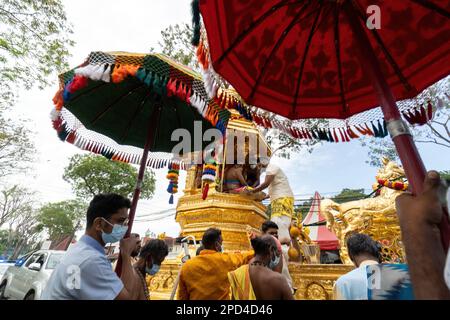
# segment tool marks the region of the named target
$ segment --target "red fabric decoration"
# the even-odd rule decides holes
[[[418,1],[377,1],[369,0],[347,1],[305,1],[255,0],[237,1],[209,0],[198,2],[208,37],[209,49],[214,69],[233,86],[247,103],[292,119],[307,118],[345,118],[380,105],[378,98],[374,92],[370,78],[366,76],[365,65],[358,60],[358,39],[349,27],[349,17],[345,12],[345,3],[352,2],[362,10],[362,14],[366,17],[365,9],[376,3],[382,3],[382,28],[375,33],[365,30],[375,54],[383,63],[383,72],[397,101],[414,97],[421,91],[450,73],[448,58],[450,43],[445,35],[450,34],[450,24],[445,14],[448,10],[448,0]],[[413,89],[407,90],[390,63],[386,63],[386,56],[382,51],[386,49]],[[324,81],[328,74],[337,77],[339,68],[346,70],[345,66],[351,66],[351,72],[342,72],[343,81]],[[339,34],[340,59],[336,59],[335,32]],[[351,107],[342,112],[342,95]],[[382,38],[383,49],[376,37],[377,33]],[[302,72],[291,70],[299,70],[299,66],[303,66]],[[296,16],[301,23],[295,23]],[[319,32],[312,32],[318,27]],[[255,84],[260,77],[257,88]]]
[[[53,127],[55,130],[59,130],[62,125],[62,120],[59,116],[56,120],[52,121]]]
[[[78,75],[75,75],[71,83],[68,87],[67,90],[69,93],[73,93],[87,86],[88,84],[88,80],[86,77]]]
[[[209,189],[209,185],[207,182],[204,186],[202,196],[202,200],[205,200],[207,198]]]
[[[333,131],[333,138],[335,142],[339,142],[339,140],[336,132],[336,128],[333,128],[332,133]]]
[[[76,138],[75,131],[71,131],[67,137],[66,140],[69,143],[74,144]]]
[[[352,130],[350,126],[348,127],[347,128],[347,129],[349,136],[353,139],[360,137]]]

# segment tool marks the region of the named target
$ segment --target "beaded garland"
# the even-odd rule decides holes
[[[174,198],[174,194],[178,192],[178,186],[179,170],[180,168],[178,164],[172,163],[168,165],[168,173],[165,177],[170,180],[169,185],[167,189],[167,192],[171,194],[170,198],[169,199],[169,204],[173,204]]]
[[[208,164],[207,162],[203,167],[203,172],[202,176],[203,188],[202,198],[204,201],[207,197],[209,189],[209,184],[215,181],[217,169],[217,164],[215,160],[211,160]]]

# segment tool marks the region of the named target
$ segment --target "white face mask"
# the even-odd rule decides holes
[[[268,266],[271,270],[274,270],[278,265],[280,261],[281,257],[281,255],[274,254],[276,255],[273,256],[275,257],[271,259]]]

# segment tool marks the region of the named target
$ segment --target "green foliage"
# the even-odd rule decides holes
[[[43,206],[39,211],[37,218],[39,225],[39,229],[44,230],[48,233],[50,240],[55,241],[60,239],[65,236],[70,235],[80,228],[82,224],[78,224],[84,216],[86,212],[86,205],[78,200],[69,200],[55,203],[49,203]]]
[[[4,252],[7,251],[8,247],[8,240],[9,232],[6,230],[0,230],[0,256],[3,255]]]
[[[126,197],[131,198],[133,192],[137,181],[137,170],[132,166],[128,164],[109,160],[102,156],[90,155],[75,155],[70,160],[69,164],[65,169],[63,179],[71,184],[74,191],[77,196],[87,201],[97,194],[102,193],[115,193],[120,194]],[[153,172],[147,169],[145,174],[141,192],[141,198],[150,199],[154,192],[155,184],[155,178]]]
[[[0,112],[0,177],[4,177],[11,174],[21,172],[29,167],[29,165],[34,158],[35,148],[33,143],[30,138],[31,132],[23,126],[23,123],[19,125],[4,117],[2,112]]]
[[[364,193],[364,189],[352,189],[344,188],[341,192],[331,199],[338,203],[343,203],[356,200],[362,199],[368,196]],[[302,202],[300,205],[295,205],[295,210],[297,213],[299,221],[303,221],[309,212],[313,201],[313,197],[310,197],[310,199]]]
[[[352,189],[344,188],[339,194],[332,198],[332,200],[338,203],[343,203],[356,200],[362,199],[368,196],[364,193],[364,189]]]
[[[181,24],[172,25],[161,31],[161,41],[158,43],[161,49],[162,53],[170,57],[176,61],[182,64],[190,67],[195,70],[199,71],[199,67],[195,53],[195,47],[192,46],[191,41],[193,34],[193,29],[187,24],[186,23],[179,25]]]
[[[11,187],[6,187],[0,191],[0,228],[5,224],[11,225],[16,224],[17,220],[20,220],[20,216],[25,213],[31,212],[33,210],[35,193],[23,187],[15,185]]]
[[[55,72],[59,72],[68,67],[66,59],[69,55],[68,48],[74,44],[68,37],[73,31],[67,20],[61,0],[1,0],[0,6],[0,105],[10,105],[14,102],[15,92],[20,85],[28,89],[37,84],[41,88],[49,84],[48,76]]]
[[[441,180],[442,179],[450,180],[450,170],[446,170],[438,172],[440,173]]]
[[[300,222],[303,221],[309,212],[311,206],[312,204],[313,198],[312,196],[309,200],[303,201],[300,205],[296,205],[295,207],[295,211],[298,212],[298,219]]]
[[[384,139],[364,137],[359,139],[363,147],[368,147],[368,160],[365,162],[374,167],[383,167],[382,158],[385,157],[392,161],[398,162],[400,161],[398,155],[396,151],[395,146],[390,137],[382,138]]]

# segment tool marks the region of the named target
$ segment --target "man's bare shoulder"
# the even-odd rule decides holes
[[[261,270],[261,275],[264,280],[265,283],[273,285],[280,283],[281,281],[285,281],[285,279],[283,275],[277,272],[271,270],[267,268],[265,268]]]

